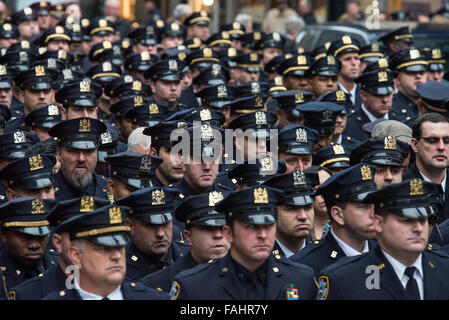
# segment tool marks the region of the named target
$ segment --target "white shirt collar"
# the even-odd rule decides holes
[[[340,239],[337,237],[332,228],[331,227],[330,231],[345,254],[347,257],[355,256],[359,255],[363,253],[369,252],[368,240],[365,240],[365,244],[363,249],[362,252],[359,252],[351,247],[345,243]]]
[[[401,282],[405,290],[409,278],[405,275],[405,271],[407,267],[396,259],[382,250],[383,253],[388,261],[392,266],[398,278]],[[417,283],[420,293],[421,299],[424,299],[423,292],[424,294],[423,279],[422,257],[421,253],[416,260],[411,266],[415,267],[418,270],[414,273],[414,277]]]
[[[368,117],[371,123],[372,122],[380,119],[384,119],[389,120],[389,116],[387,112],[382,118],[378,118],[376,117],[371,113],[367,110],[363,103],[362,102],[361,107],[362,109]]]
[[[443,190],[443,194],[445,194],[446,190],[446,183],[447,175],[445,170],[445,176],[441,184]],[[424,181],[431,182],[433,183],[433,181],[432,181],[426,176],[421,172],[418,170],[422,176]]]
[[[86,291],[82,289],[81,288],[77,282],[76,280],[74,285],[83,300],[101,300],[104,298],[102,297],[97,295]],[[124,300],[123,293],[122,295],[121,289],[121,285],[118,286],[118,287],[107,296],[110,300]]]
[[[276,241],[284,253],[287,259],[288,258],[292,256],[297,253],[295,253],[293,252],[282,244],[277,238]],[[303,244],[299,250],[298,251],[298,252],[305,247],[306,243],[306,241],[304,238]]]
[[[350,95],[350,99],[351,99],[353,105],[355,105],[355,98],[357,88],[357,84],[354,85],[353,90],[352,88],[349,92],[341,83],[338,83],[339,88],[346,93],[348,93]]]

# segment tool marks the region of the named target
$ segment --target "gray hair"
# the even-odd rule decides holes
[[[143,134],[145,127],[138,127],[132,131],[128,138],[128,152],[137,152],[137,149],[139,145],[145,150],[149,150],[151,146],[151,137]]]
[[[246,27],[252,23],[252,19],[251,15],[243,13],[241,13],[236,16],[234,20],[242,25]]]
[[[173,10],[173,16],[175,20],[179,20],[184,16],[189,13],[192,12],[192,9],[190,5],[186,4],[177,4]]]
[[[86,245],[86,239],[75,239],[77,240],[72,240],[71,239],[70,244],[76,247],[82,252],[84,252]]]
[[[297,31],[297,32],[302,30],[305,26],[305,23],[303,18],[298,16],[292,16],[288,17],[285,23],[285,30],[288,32]]]

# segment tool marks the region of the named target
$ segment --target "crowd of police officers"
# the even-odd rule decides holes
[[[281,33],[248,32],[238,21],[222,27],[219,33],[209,34],[210,15],[204,11],[192,13],[183,23],[158,21],[123,32],[111,18],[73,20],[43,1],[15,13],[0,25],[0,219],[1,223],[0,298],[13,300],[64,299],[102,300],[155,299],[227,300],[378,299],[449,299],[449,178],[449,83],[444,80],[446,54],[438,48],[414,48],[412,32],[408,27],[391,30],[364,48],[348,34],[316,48],[297,48]],[[245,136],[231,135],[230,148],[224,148],[224,129],[251,133]],[[173,139],[173,132],[187,132],[186,139]],[[40,26],[39,33],[30,29],[32,24]],[[50,25],[40,22],[50,15]],[[182,141],[185,148],[174,151]],[[378,278],[367,279],[373,272]]]

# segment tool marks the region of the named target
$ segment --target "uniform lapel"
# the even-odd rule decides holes
[[[436,266],[432,263],[430,254],[424,251],[422,255],[423,278],[424,286],[424,300],[433,300],[437,299],[441,284],[440,279],[445,275],[441,275]]]
[[[230,253],[224,258],[219,260],[219,268],[218,273],[220,278],[221,285],[226,292],[230,295],[232,299],[240,300],[245,299],[244,294],[241,289],[237,279],[236,272],[230,259]]]
[[[267,262],[267,268],[266,272],[267,276],[266,280],[265,299],[268,300],[278,300],[280,297],[280,292],[282,288],[282,281],[279,280],[282,278],[282,269],[280,265],[276,260],[273,255],[270,255]],[[283,298],[286,299],[285,295]]]

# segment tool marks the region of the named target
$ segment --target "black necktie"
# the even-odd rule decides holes
[[[409,300],[420,300],[420,295],[417,283],[414,277],[413,276],[416,270],[416,267],[407,267],[405,271],[405,276],[406,274],[409,278],[409,279],[407,283],[405,291],[407,296]]]
[[[248,299],[251,300],[263,300],[264,298],[264,287],[257,275],[257,273],[250,273],[248,276]]]
[[[110,300],[107,296],[101,299],[102,300]]]

